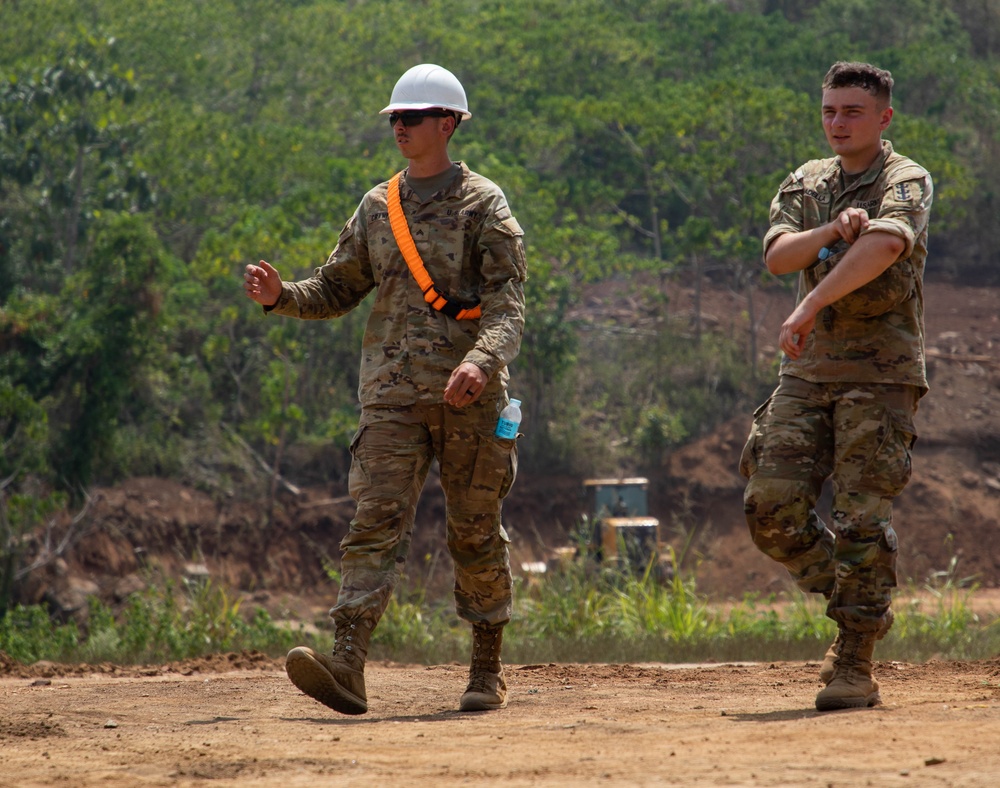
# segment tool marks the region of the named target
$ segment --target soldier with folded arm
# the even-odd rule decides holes
[[[933,187],[929,173],[881,138],[893,118],[891,73],[867,63],[835,62],[822,83],[822,123],[833,157],[806,162],[783,181],[770,207],[770,228],[763,241],[765,265],[772,274],[798,274],[798,304],[780,328],[779,343],[783,355],[777,388],[757,412],[739,465],[748,482],[744,497],[747,522],[755,546],[786,568],[801,589],[827,597],[827,613],[838,625],[838,635],[824,657],[816,706],[820,711],[877,705],[881,700],[872,665],[875,644],[892,625],[891,595],[896,583],[897,535],[893,526],[892,505],[910,479],[917,403],[927,391],[924,344],[923,279]],[[833,501],[829,525],[818,516],[815,506],[827,479],[832,481]]]

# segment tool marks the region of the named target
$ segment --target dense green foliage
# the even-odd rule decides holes
[[[0,620],[0,652],[27,664],[43,659],[59,661],[96,663],[110,661],[122,664],[150,664],[228,651],[263,650],[278,653],[292,647],[301,634],[276,624],[264,610],[259,608],[249,615],[242,614],[239,600],[228,596],[224,590],[209,584],[188,586],[182,594],[168,584],[163,591],[152,588],[141,594],[133,595],[118,614],[96,600],[90,604],[86,628],[82,630],[76,623],[56,623],[42,606],[16,607]]]
[[[417,62],[435,61],[456,71],[467,89],[474,118],[458,130],[452,153],[502,185],[526,233],[531,277],[526,348],[514,371],[526,414],[522,466],[596,472],[653,466],[668,450],[756,400],[771,376],[757,369],[744,337],[718,336],[670,308],[666,284],[711,279],[748,294],[760,283],[760,244],[773,191],[792,165],[826,152],[818,112],[818,83],[832,59],[866,59],[892,69],[897,79],[893,141],[934,173],[936,185],[931,269],[971,279],[987,275],[998,238],[993,182],[1000,156],[1000,73],[990,32],[1000,26],[995,2],[903,0],[891,12],[858,0],[730,0],[477,0],[218,0],[17,0],[0,6],[0,387],[18,400],[0,411],[5,454],[45,425],[45,462],[5,470],[0,506],[6,524],[17,493],[55,488],[79,499],[90,486],[133,474],[173,475],[217,492],[231,492],[248,466],[245,449],[297,482],[320,482],[343,472],[345,449],[355,426],[358,349],[366,309],[324,324],[265,318],[240,291],[242,266],[264,256],[287,277],[302,277],[325,259],[362,194],[403,165],[379,112],[400,72]],[[592,316],[582,300],[586,287],[611,282],[629,287],[644,321],[630,330]]]

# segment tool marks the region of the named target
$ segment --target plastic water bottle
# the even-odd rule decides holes
[[[509,439],[516,438],[521,420],[522,416],[520,408],[521,401],[517,399],[511,399],[509,404],[503,409],[499,417],[495,433],[497,437]]]

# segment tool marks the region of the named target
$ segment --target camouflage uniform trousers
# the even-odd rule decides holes
[[[444,404],[365,407],[351,447],[352,457],[348,491],[357,502],[357,512],[342,543],[341,585],[336,606],[329,612],[335,623],[364,620],[373,628],[382,615],[403,570],[411,542],[416,506],[433,459],[438,459],[441,483],[446,499],[447,544],[454,563],[456,609],[461,618],[473,623],[505,624],[512,613],[512,580],[508,549],[509,539],[501,523],[501,503],[513,484],[517,468],[516,440],[498,438],[493,435],[503,400],[478,401],[460,410]]]
[[[844,629],[861,632],[878,630],[888,612],[896,583],[897,536],[892,526],[892,504],[911,476],[911,450],[916,438],[913,422],[920,390],[908,385],[839,383],[813,383],[784,374],[772,396],[755,413],[751,432],[741,457],[740,472],[749,480],[744,497],[746,519],[754,544],[764,553],[784,566],[803,590],[824,594],[829,600],[826,613]],[[832,527],[828,528],[815,509],[826,478],[833,480]]]

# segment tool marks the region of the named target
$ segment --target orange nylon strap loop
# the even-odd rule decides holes
[[[424,296],[424,300],[436,310],[441,311],[457,320],[478,318],[482,315],[480,305],[470,308],[460,307],[437,289],[430,277],[421,259],[414,243],[402,208],[399,190],[399,181],[401,173],[397,173],[388,183],[388,214],[393,235],[410,271]]]

